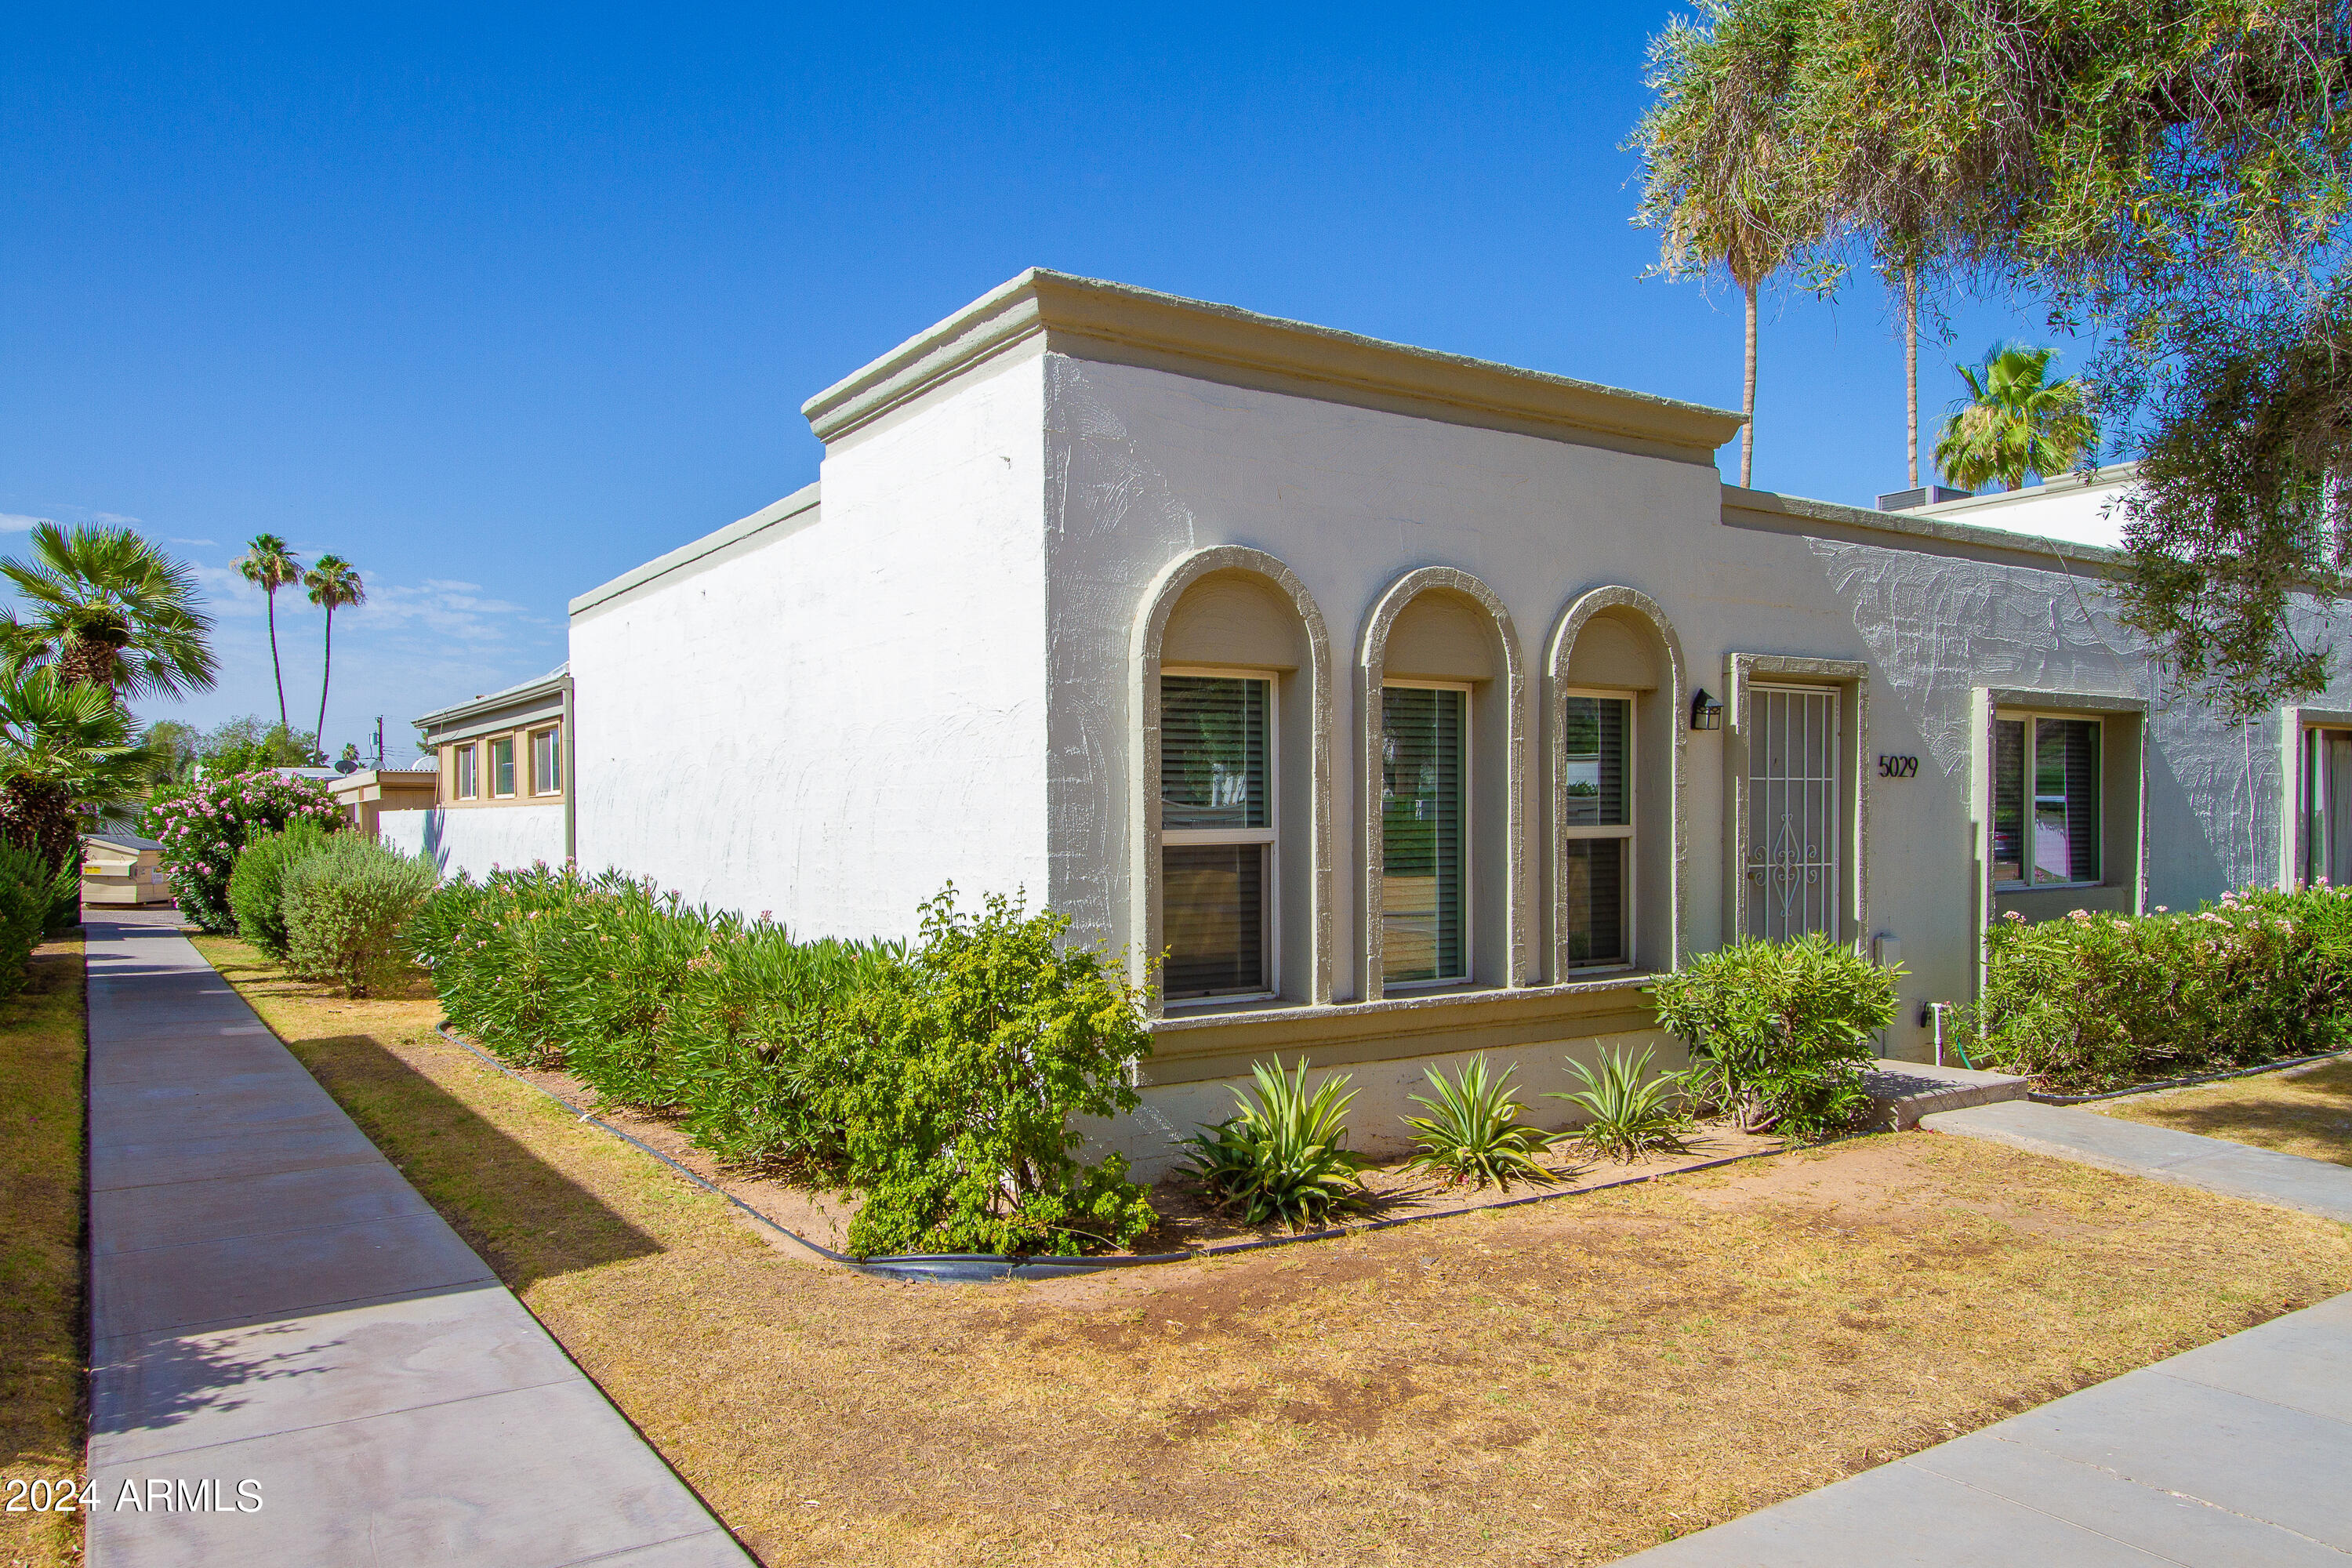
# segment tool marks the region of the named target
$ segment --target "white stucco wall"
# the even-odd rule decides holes
[[[539,860],[560,864],[564,855],[563,807],[560,805],[521,806],[437,808],[385,812],[379,820],[379,837],[389,846],[408,854],[430,853],[446,877],[467,872],[478,879],[496,868],[527,865]]]
[[[575,695],[578,858],[586,868],[617,866],[721,907],[773,913],[801,935],[906,935],[915,929],[918,904],[952,879],[966,896],[1027,888],[1034,903],[1047,894],[1040,368],[1035,357],[1001,363],[837,443],[824,462],[818,521],[770,529],[574,616],[570,641]]]

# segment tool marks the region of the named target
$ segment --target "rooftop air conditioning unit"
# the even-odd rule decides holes
[[[1939,485],[1933,485],[1897,492],[1882,494],[1877,497],[1876,509],[1882,511],[1903,511],[1969,498],[1972,492]]]

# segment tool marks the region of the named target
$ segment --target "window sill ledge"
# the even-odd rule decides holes
[[[1617,972],[1601,978],[1518,987],[1461,986],[1410,992],[1375,1001],[1349,1001],[1316,1005],[1278,998],[1218,1006],[1188,1006],[1146,1021],[1146,1028],[1152,1034],[1173,1034],[1274,1016],[1301,1021],[1365,1017],[1384,1014],[1436,1011],[1523,1002],[1530,1004],[1622,991],[1638,992],[1659,978],[1654,972]]]

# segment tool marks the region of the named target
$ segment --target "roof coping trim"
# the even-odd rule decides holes
[[[1117,283],[1032,268],[808,400],[801,409],[820,438],[831,443],[1029,340],[1043,337],[1047,351],[1120,363],[1160,362],[1177,371],[1334,401],[1357,403],[1444,421],[1526,430],[1559,438],[1586,437],[1707,465],[1745,421],[1736,413],[1466,356],[1417,347]]]
[[[688,565],[702,558],[767,530],[795,520],[820,508],[820,483],[813,482],[751,514],[643,564],[569,601],[568,612],[573,616]]]

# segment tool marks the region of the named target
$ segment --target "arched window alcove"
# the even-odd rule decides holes
[[[1549,648],[1545,743],[1549,790],[1547,859],[1551,889],[1549,919],[1553,983],[1601,977],[1613,971],[1674,969],[1681,964],[1685,927],[1686,674],[1677,636],[1654,600],[1631,587],[1607,585],[1580,595],[1563,612]]]
[[[1243,546],[1200,550],[1169,565],[1144,597],[1133,648],[1131,767],[1134,976],[1140,984],[1150,959],[1164,958],[1151,992],[1150,1011],[1274,1001],[1317,1004],[1330,1000],[1330,658],[1325,621],[1301,582],[1274,556]]]
[[[1430,567],[1409,573],[1383,592],[1368,617],[1359,658],[1364,946],[1360,994],[1364,1001],[1423,988],[1516,986],[1530,984],[1530,901],[1525,855],[1527,724],[1524,668],[1511,618],[1496,595],[1474,575],[1452,568]]]

